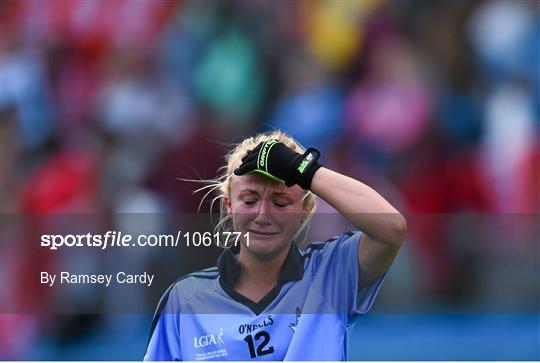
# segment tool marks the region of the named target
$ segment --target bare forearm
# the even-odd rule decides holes
[[[393,206],[374,190],[365,184],[354,179],[338,173],[326,168],[321,167],[314,176],[311,186],[311,191],[326,201],[342,214],[357,228],[368,235],[370,237],[383,243],[394,244],[400,244],[405,233],[406,225],[405,219]]]

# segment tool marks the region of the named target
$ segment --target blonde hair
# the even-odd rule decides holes
[[[187,180],[200,182],[208,184],[195,190],[194,193],[206,191],[199,204],[199,210],[206,197],[215,191],[217,195],[211,200],[210,211],[212,214],[213,206],[216,200],[220,200],[220,217],[214,228],[214,233],[229,231],[233,231],[232,216],[228,213],[224,199],[226,197],[230,199],[232,178],[234,174],[234,170],[241,165],[241,160],[248,152],[256,147],[259,143],[274,139],[278,140],[294,151],[300,153],[305,152],[305,148],[298,142],[289,135],[280,130],[273,130],[275,131],[257,134],[256,136],[247,138],[239,143],[232,145],[232,150],[225,156],[226,164],[217,170],[219,175],[215,179],[205,180]],[[301,233],[306,227],[314,214],[316,209],[316,199],[314,194],[306,190],[302,200],[304,204],[304,208],[308,213],[299,228],[293,239],[298,244],[298,238]],[[307,231],[304,238],[307,236]]]

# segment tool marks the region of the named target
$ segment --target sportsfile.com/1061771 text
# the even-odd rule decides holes
[[[176,247],[182,245],[189,247],[207,247],[214,246],[227,247],[238,246],[242,237],[249,246],[249,233],[233,232],[185,232],[179,231],[175,234],[142,234],[134,236],[120,231],[108,231],[103,234],[45,234],[41,236],[41,246],[53,250],[57,250],[62,247],[89,247],[98,248],[104,250],[109,247]]]

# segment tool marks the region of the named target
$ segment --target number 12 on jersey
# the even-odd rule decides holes
[[[265,331],[261,331],[253,335],[247,335],[243,340],[247,342],[250,352],[251,358],[255,358],[259,356],[270,354],[274,353],[274,348],[275,347],[271,346],[267,348],[266,347],[270,341],[270,334]],[[255,346],[254,339],[257,343],[260,339],[261,341],[255,350]]]

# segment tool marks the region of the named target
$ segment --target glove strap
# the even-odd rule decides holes
[[[299,160],[299,161],[295,167],[294,172],[296,181],[299,186],[306,190],[310,189],[312,180],[315,173],[321,166],[318,162],[320,156],[320,152],[316,149],[311,147],[306,150],[306,151]]]

